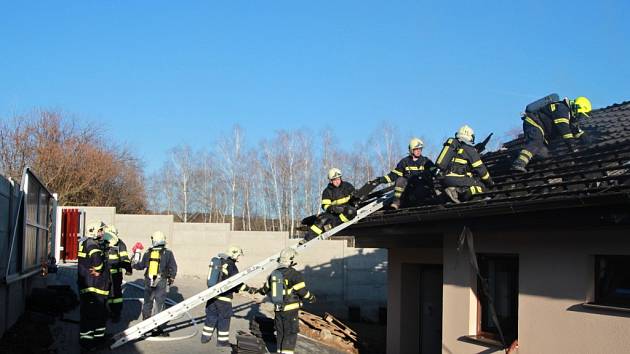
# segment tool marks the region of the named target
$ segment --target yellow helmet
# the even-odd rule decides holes
[[[575,113],[580,114],[582,114],[588,117],[588,113],[592,111],[592,105],[589,99],[585,97],[581,96],[576,98],[573,102],[574,109]]]
[[[239,256],[245,255],[241,247],[233,245],[231,245],[228,249],[227,253],[229,257],[235,259]]]
[[[336,168],[331,168],[328,172],[328,179],[331,180],[342,177],[342,173],[340,169]]]
[[[470,145],[474,144],[475,137],[474,132],[474,131],[471,127],[467,125],[462,125],[464,126],[460,127],[456,134],[456,138],[465,143]]]
[[[118,232],[117,228],[113,225],[108,225],[104,228],[104,232],[109,232],[117,236],[118,236]]]
[[[86,236],[92,238],[96,238],[98,235],[99,231],[103,231],[103,230],[106,226],[105,222],[100,221],[96,221],[98,222],[93,222],[88,224],[86,228],[86,233],[85,231]]]
[[[414,137],[414,138],[411,139],[408,146],[409,153],[412,154],[414,149],[422,149],[424,145],[422,140]]]
[[[160,246],[164,246],[166,243],[166,236],[163,232],[159,231],[155,231],[151,236],[151,240],[152,244],[153,247]]]

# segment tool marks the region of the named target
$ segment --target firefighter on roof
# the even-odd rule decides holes
[[[230,348],[229,338],[231,318],[233,314],[232,303],[234,293],[241,291],[248,291],[252,292],[256,290],[249,287],[245,284],[241,284],[207,301],[206,306],[206,316],[201,339],[201,343],[208,343],[211,339],[214,333],[217,332],[217,347]],[[230,246],[227,251],[227,254],[220,254],[212,259],[210,263],[207,281],[207,286],[210,287],[239,273],[239,271],[236,265],[240,256],[244,255],[243,250],[237,246]]]
[[[177,266],[174,255],[171,250],[166,248],[166,235],[160,231],[156,231],[151,236],[151,240],[152,246],[144,254],[141,261],[133,266],[134,269],[141,270],[145,270],[144,277],[144,303],[142,309],[143,321],[152,316],[153,312],[153,303],[155,300],[156,313],[163,310],[167,292],[167,286],[172,285],[177,274]],[[153,331],[153,335],[163,335],[168,336],[160,326]]]
[[[579,126],[579,120],[587,117],[592,108],[591,103],[586,97],[578,97],[572,101],[567,98],[559,101],[557,95],[553,94],[546,97],[529,105],[523,115],[523,128],[525,143],[517,158],[513,163],[512,170],[522,172],[527,172],[526,166],[534,156],[548,157],[547,146],[552,139],[561,138],[566,144],[571,152],[575,152],[578,140],[584,138],[584,133]]]
[[[391,207],[397,210],[401,205],[401,197],[407,188],[409,182],[413,183],[414,189],[426,190],[430,193],[434,187],[432,181],[436,169],[432,161],[428,158],[422,155],[423,141],[417,137],[410,140],[408,147],[409,155],[400,160],[396,167],[389,173],[372,181],[375,184],[379,184],[395,182],[394,198]],[[429,197],[428,193],[422,193],[425,195],[419,199],[425,199]]]
[[[312,239],[336,226],[353,219],[356,215],[356,208],[352,203],[355,189],[351,183],[342,180],[342,171],[336,168],[331,168],[328,173],[329,183],[322,193],[322,198],[321,205],[324,212],[318,216],[305,235],[301,243],[310,241]]]
[[[449,138],[444,144],[444,146],[437,159],[436,164],[444,173],[445,194],[456,203],[469,200],[475,195],[484,192],[486,187],[492,187],[494,184],[486,166],[483,163],[477,150],[474,145],[475,138],[473,129],[467,125],[463,125],[457,132],[455,138]]]

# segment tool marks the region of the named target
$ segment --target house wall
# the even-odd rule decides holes
[[[573,231],[557,230],[530,229],[525,232],[474,232],[474,242],[477,253],[511,253],[519,255],[519,328],[518,330],[519,354],[559,353],[629,353],[630,349],[630,313],[587,309],[580,304],[593,299],[594,255],[619,254],[630,255],[630,244],[627,231],[609,229]],[[444,263],[442,352],[459,354],[501,352],[459,340],[462,336],[476,334],[477,322],[476,276],[470,264],[467,251],[457,252],[459,230],[445,233],[443,250],[433,250],[442,254]],[[401,318],[402,309],[412,307],[404,299],[400,265],[406,262],[425,263],[436,261],[435,254],[418,250],[390,249],[389,256],[388,348],[388,353],[404,353],[406,347],[412,347],[418,337],[400,336],[405,323]]]

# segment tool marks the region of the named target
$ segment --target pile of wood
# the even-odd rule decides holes
[[[324,344],[348,353],[359,354],[357,333],[330,314],[326,313],[323,318],[304,311],[300,311],[300,333],[320,343]]]

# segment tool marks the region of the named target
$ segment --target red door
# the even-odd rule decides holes
[[[63,261],[73,260],[77,260],[78,244],[80,220],[80,213],[78,209],[62,209],[62,216],[61,245],[63,248],[61,252],[61,257]]]

